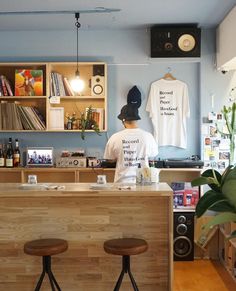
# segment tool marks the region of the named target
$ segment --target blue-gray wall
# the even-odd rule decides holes
[[[215,69],[215,30],[202,30],[202,53],[200,59],[150,59],[150,31],[144,30],[79,31],[79,61],[103,61],[108,63],[108,132],[98,136],[93,133],[88,133],[84,142],[77,133],[0,133],[0,141],[6,141],[8,137],[19,138],[22,147],[33,146],[52,146],[58,151],[64,149],[73,150],[79,147],[85,148],[88,155],[95,155],[101,157],[108,137],[123,127],[116,117],[121,107],[125,104],[128,90],[136,84],[142,92],[142,105],[139,111],[142,119],[139,123],[141,128],[152,131],[151,122],[145,110],[150,84],[164,75],[170,67],[174,76],[188,84],[190,100],[191,114],[188,124],[188,146],[186,150],[173,147],[160,147],[158,157],[162,158],[185,157],[201,153],[201,125],[202,117],[206,116],[211,109],[211,95],[214,95],[215,111],[219,111],[223,104],[227,104],[227,100],[230,89],[236,85],[236,78],[234,72],[230,72],[224,75]],[[76,35],[71,31],[27,31],[23,32],[0,32],[0,62],[23,61],[75,61],[76,47]]]

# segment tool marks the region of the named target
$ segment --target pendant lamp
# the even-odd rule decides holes
[[[78,20],[80,16],[80,14],[81,13],[77,12],[75,14],[76,21],[75,23],[77,35],[77,63],[76,67],[75,78],[70,81],[71,86],[73,91],[76,93],[81,93],[83,91],[84,87],[84,82],[80,77],[80,75],[78,65],[78,32],[81,25]]]

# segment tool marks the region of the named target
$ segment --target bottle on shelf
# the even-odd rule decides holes
[[[5,167],[5,157],[4,153],[3,146],[4,145],[0,144],[0,168],[3,167]]]
[[[20,165],[20,154],[19,143],[18,139],[15,139],[15,147],[13,157],[13,166],[15,167],[19,167]]]
[[[11,168],[13,167],[13,151],[12,142],[12,138],[9,138],[9,141],[7,146],[6,157],[6,167]]]

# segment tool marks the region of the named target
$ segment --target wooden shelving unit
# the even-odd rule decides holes
[[[102,62],[89,62],[79,63],[80,78],[83,80],[85,85],[83,91],[77,96],[67,96],[58,92],[54,93],[53,86],[55,78],[52,77],[52,73],[60,74],[62,82],[59,83],[57,78],[57,86],[61,86],[65,87],[64,78],[68,81],[75,77],[76,63],[68,62],[48,62],[46,63],[0,63],[0,76],[2,75],[6,77],[10,84],[13,96],[4,96],[4,94],[0,94],[0,102],[16,103],[22,106],[36,107],[42,116],[45,122],[46,128],[42,130],[25,130],[27,129],[20,130],[12,128],[0,128],[0,132],[9,132],[22,131],[27,132],[50,131],[60,131],[62,132],[67,131],[66,123],[67,124],[66,116],[67,112],[70,115],[75,113],[77,118],[79,118],[81,114],[86,112],[86,108],[90,107],[99,111],[100,123],[100,131],[107,131],[107,65]],[[30,70],[42,70],[42,80],[43,96],[14,96],[15,91],[16,77],[15,78],[16,71],[21,69]],[[60,129],[50,128],[49,118],[50,119],[51,109],[57,107],[63,108],[64,120],[60,123],[64,123],[64,129],[61,127]],[[58,104],[52,103],[50,97],[56,95],[59,102]],[[80,131],[78,123],[73,127],[77,129],[70,130],[69,132]],[[98,85],[102,92],[97,93],[95,89]]]

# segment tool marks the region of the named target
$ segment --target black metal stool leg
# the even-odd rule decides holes
[[[129,268],[128,272],[132,285],[135,291],[139,291],[139,290],[136,283],[130,270]]]
[[[55,291],[53,280],[51,276],[51,256],[44,256],[43,259],[44,257],[45,270],[48,276],[49,280],[52,290],[53,291]]]
[[[43,269],[41,275],[35,288],[35,291],[39,291],[41,287],[45,274],[47,271],[47,263],[44,256],[43,258],[42,256],[42,261]]]
[[[55,285],[58,291],[62,291],[61,290],[52,272],[50,273],[52,274],[50,274]]]
[[[118,280],[114,289],[114,291],[119,291],[123,278],[125,273],[127,273],[127,267],[129,263],[129,256],[122,256],[122,269],[119,277]]]
[[[56,291],[55,287],[56,287],[58,291],[62,291],[61,290],[52,272],[51,267],[51,256],[43,256],[42,259],[43,266],[43,270],[38,282],[36,286],[35,291],[39,291],[41,287],[45,274],[47,273],[52,290],[52,291]]]
[[[49,280],[52,290],[52,291],[56,291],[54,287],[54,284],[51,276],[51,272],[49,270],[48,275]]]
[[[118,280],[115,287],[114,291],[119,291],[124,275],[124,273],[128,273],[129,276],[133,287],[134,291],[139,291],[139,290],[131,272],[130,267],[130,256],[126,255],[124,256],[122,256],[122,270]]]
[[[39,291],[43,281],[45,274],[45,270],[43,270],[39,279],[35,288],[35,291]]]
[[[122,270],[119,277],[115,287],[114,290],[115,291],[119,291],[123,278],[125,273],[128,273],[129,276],[133,287],[134,289],[134,291],[139,291],[139,290],[131,272],[130,267],[130,256],[122,256]]]
[[[123,270],[122,270],[119,277],[115,287],[114,290],[115,291],[119,291],[121,285],[124,275],[125,271]]]
[[[134,289],[134,291],[139,291],[136,283],[130,269],[130,256],[123,256],[123,262],[124,260],[123,267],[124,269],[125,267],[125,272],[128,273],[129,276],[133,287]]]

